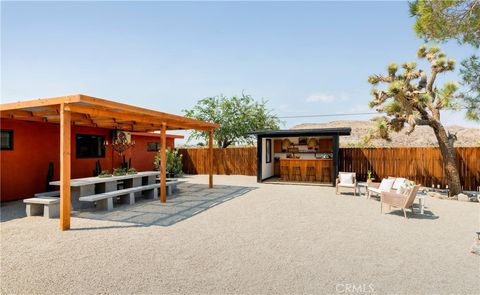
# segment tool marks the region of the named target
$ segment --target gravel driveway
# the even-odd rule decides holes
[[[1,243],[1,293],[71,293],[83,294],[100,293],[144,293],[273,294],[298,293],[361,294],[377,293],[414,294],[478,294],[480,287],[480,257],[468,252],[480,227],[479,204],[427,198],[427,215],[404,219],[400,211],[381,215],[378,201],[347,195],[336,196],[332,187],[288,185],[257,184],[255,177],[235,176],[215,176],[214,180],[216,184],[257,188],[168,226],[73,217],[71,231],[62,232],[58,231],[58,219],[49,220],[41,217],[22,217],[23,209],[20,203],[2,204]],[[189,183],[207,184],[207,176],[194,176],[189,178]]]

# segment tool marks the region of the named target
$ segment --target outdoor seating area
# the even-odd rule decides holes
[[[213,188],[213,130],[220,126],[217,124],[134,106],[80,94],[74,95],[10,103],[0,105],[2,117],[2,137],[9,153],[3,154],[2,162],[12,162],[18,170],[30,170],[32,164],[40,171],[43,167],[48,168],[47,180],[55,175],[54,162],[59,164],[58,173],[60,180],[50,181],[49,185],[59,187],[59,203],[60,230],[69,230],[71,211],[95,206],[101,210],[112,210],[116,200],[131,204],[135,203],[135,198],[145,194],[147,197],[156,198],[160,195],[160,202],[165,203],[167,199],[167,191],[173,192],[175,184],[167,184],[167,130],[179,130],[192,129],[206,132],[209,136],[208,145],[210,153],[208,159],[209,174],[208,185]],[[153,142],[154,148],[159,154],[160,165],[157,172],[138,172],[125,159],[125,152],[134,146],[129,132],[147,133],[149,137],[158,137],[159,143]],[[28,157],[30,151],[23,146],[13,150],[13,137],[18,133],[24,135],[19,140],[32,141],[31,132],[23,133],[27,129],[38,129],[38,135],[48,134],[53,142],[60,142],[56,153],[51,153],[52,148],[48,146],[36,150],[42,154],[36,163],[21,162],[17,159]],[[38,179],[38,174],[33,173],[25,177],[2,177],[2,189],[6,191],[9,200],[22,199],[31,196],[33,187],[40,187],[40,182],[32,184],[30,179]],[[37,214],[42,204],[48,216],[57,215],[49,213],[50,207],[56,211],[56,201],[52,199],[48,192],[38,195],[39,191],[33,191],[38,199],[25,201],[30,214]],[[118,154],[105,161],[111,165],[113,173],[100,169],[100,160],[92,163],[94,177],[81,177],[73,180],[72,173],[83,176],[88,175],[85,159],[94,158],[106,158],[106,147]],[[115,161],[121,158],[120,167],[115,167]],[[14,186],[12,182],[24,184],[24,187]],[[59,129],[52,129],[53,124],[59,125]],[[75,168],[81,168],[82,172],[78,172]],[[155,182],[159,175],[159,185]],[[39,138],[44,142],[49,142],[43,138]],[[51,136],[56,133],[57,137]]]
[[[159,171],[146,171],[133,174],[129,174],[120,176],[98,177],[92,177],[73,179],[70,181],[71,193],[71,204],[73,209],[78,209],[91,207],[95,201],[99,209],[111,210],[113,205],[113,198],[124,196],[127,203],[135,203],[135,197],[140,197],[144,192],[147,193],[147,197],[158,199],[158,192],[159,186],[156,182]],[[61,181],[53,181],[48,184],[54,186],[59,186]]]
[[[71,191],[71,205],[74,210],[80,211],[84,209],[92,208],[109,211],[113,210],[115,204],[123,204],[134,205],[138,198],[144,198],[158,200],[159,198],[160,179],[158,171],[145,171],[132,174],[120,176],[98,177],[92,177],[72,179],[70,183]],[[50,191],[48,192],[36,193],[34,198],[23,199],[23,201],[26,205],[26,216],[41,215],[48,218],[59,218],[59,213],[60,195],[59,191]],[[173,195],[177,188],[179,180],[170,178],[166,180],[167,192],[167,196]],[[57,186],[60,184],[59,180],[48,183],[53,186]]]
[[[411,209],[412,214],[414,214],[413,204],[415,200],[418,200],[419,213],[423,215],[425,206],[425,195],[418,194],[421,185],[416,185],[411,181],[405,178],[397,177],[390,177],[382,179],[380,183],[371,181],[363,182],[357,182],[355,172],[340,172],[336,181],[336,194],[339,195],[341,187],[349,190],[353,190],[353,195],[356,196],[357,192],[361,195],[362,186],[365,190],[365,196],[368,200],[373,196],[377,196],[380,201],[380,212],[383,213],[383,203],[389,205],[389,208],[393,207],[402,209],[405,218],[408,218],[405,209]]]

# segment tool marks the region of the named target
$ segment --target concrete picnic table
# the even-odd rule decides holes
[[[70,183],[71,189],[71,204],[74,209],[82,209],[89,205],[79,201],[79,197],[103,193],[117,190],[119,181],[123,181],[123,188],[127,188],[136,187],[144,185],[156,183],[156,178],[160,173],[157,171],[143,171],[136,174],[129,174],[121,176],[101,177],[92,177],[71,179]],[[60,186],[60,181],[52,181],[48,184],[56,186]],[[137,192],[135,196],[140,196],[142,192]]]

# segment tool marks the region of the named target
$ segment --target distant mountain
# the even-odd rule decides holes
[[[417,126],[413,134],[407,135],[405,129],[398,133],[392,132],[391,134],[392,142],[376,139],[371,142],[371,146],[388,147],[413,147],[438,146],[437,141],[432,129],[427,126]],[[330,128],[350,127],[352,129],[351,136],[340,136],[340,146],[344,147],[361,143],[364,136],[368,134],[374,123],[370,121],[334,121],[327,123],[306,123],[294,126],[292,129]],[[480,146],[480,128],[469,128],[458,126],[450,126],[446,129],[452,133],[456,133],[457,139],[455,146]]]

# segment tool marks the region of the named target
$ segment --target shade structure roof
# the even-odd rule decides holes
[[[81,94],[74,95],[25,101],[13,103],[1,104],[0,107],[1,117],[6,118],[30,121],[34,121],[60,124],[60,107],[63,106],[66,111],[70,111],[72,115],[71,117],[72,125],[114,129],[136,132],[148,132],[160,130],[165,123],[167,130],[174,130],[193,129],[203,131],[210,131],[221,126],[216,124],[172,114],[157,111],[85,95]]]
[[[317,136],[340,135],[351,135],[351,128],[316,128],[314,129],[300,129],[278,130],[269,130],[252,132],[251,134],[256,135],[259,137],[287,137],[310,136]]]

